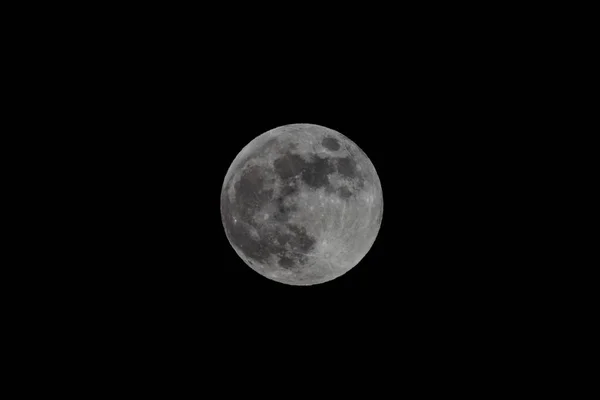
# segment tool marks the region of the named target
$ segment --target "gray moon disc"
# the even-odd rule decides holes
[[[310,124],[292,124],[275,128],[258,136],[242,149],[233,161],[225,177],[221,194],[221,216],[226,235],[232,247],[246,264],[261,275],[278,282],[293,285],[313,285],[333,280],[356,266],[372,247],[380,228],[383,212],[383,200],[381,184],[374,166],[364,152],[350,139],[338,132],[322,126]]]

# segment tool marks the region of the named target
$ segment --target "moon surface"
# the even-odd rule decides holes
[[[310,124],[292,124],[275,128],[257,137],[244,147],[233,161],[226,175],[221,192],[221,213],[223,225],[230,244],[245,263],[261,275],[278,282],[291,285],[313,285],[333,280],[356,266],[372,247],[380,228],[383,212],[383,200],[381,184],[374,166],[364,152],[350,139],[338,132],[322,126]]]

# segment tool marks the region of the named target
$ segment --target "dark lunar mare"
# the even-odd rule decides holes
[[[329,137],[325,137],[321,142],[323,146],[327,149],[332,151],[336,151],[340,149],[340,145],[338,141],[334,138]]]
[[[292,240],[294,241],[292,247],[302,252],[307,253],[312,250],[315,244],[316,244],[316,240],[308,235],[305,228],[301,226],[293,225],[289,225],[288,227],[291,231],[295,233],[295,235]]]
[[[309,186],[315,189],[323,187],[327,187],[329,184],[329,174],[335,172],[335,166],[331,163],[331,159],[316,157],[312,163],[309,163],[302,173],[302,178],[305,183]]]
[[[337,194],[339,197],[345,200],[350,198],[353,194],[353,192],[349,190],[349,189],[345,187],[342,187],[338,189]]]
[[[283,268],[290,269],[294,267],[296,264],[296,260],[293,259],[284,255],[281,255],[278,264]]]
[[[274,162],[274,169],[277,174],[284,180],[291,178],[300,174],[307,164],[307,162],[299,156],[295,154],[287,153],[282,156],[278,158]]]
[[[285,181],[296,176],[300,176],[303,182],[312,188],[316,189],[327,186],[329,183],[328,173],[329,174],[335,171],[335,167],[332,162],[332,160],[327,158],[315,157],[309,162],[298,155],[292,154],[288,152],[274,161],[274,168],[277,174]]]
[[[344,176],[352,179],[357,176],[356,164],[353,159],[349,157],[339,158],[336,163],[336,168],[337,172]]]
[[[336,159],[335,166],[338,173],[343,176],[354,182],[356,186],[355,191],[360,192],[365,186],[365,181],[367,178],[364,172],[358,171],[356,161],[351,157],[345,157]],[[338,196],[344,199],[348,199],[352,197],[354,193],[347,188],[343,187],[337,191]]]
[[[288,200],[298,195],[299,189],[296,180],[292,179],[292,178],[282,182],[282,186],[277,197],[273,201],[275,207],[275,211],[272,217],[275,221],[283,223],[288,221],[291,213],[297,210],[297,208],[292,201]]]
[[[249,218],[265,204],[269,202],[273,194],[273,190],[267,190],[263,189],[265,183],[264,172],[259,166],[252,166],[242,175],[241,179],[237,182],[235,187],[236,201],[240,206],[240,216],[245,220],[249,220]]]
[[[310,237],[304,229],[288,223],[290,213],[295,210],[295,206],[285,205],[285,198],[297,196],[298,189],[296,185],[288,185],[296,182],[291,179],[286,180],[279,197],[273,200],[273,190],[264,188],[266,174],[264,170],[256,165],[245,170],[240,179],[235,186],[235,200],[232,205],[225,189],[221,201],[221,210],[226,231],[230,239],[241,251],[247,258],[264,264],[271,255],[278,255],[280,259],[279,263],[282,268],[293,269],[304,264],[307,260],[306,256],[302,253],[310,251],[316,242],[314,238]],[[264,206],[273,201],[277,209],[272,218],[280,225],[256,224],[251,217]],[[260,240],[256,240],[251,234],[250,225],[259,232]],[[285,249],[284,245],[289,245],[292,250],[291,252]],[[281,227],[285,225],[289,230],[289,234]],[[237,223],[233,223],[235,218],[239,219]]]

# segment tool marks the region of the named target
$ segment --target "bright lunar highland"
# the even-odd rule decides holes
[[[221,194],[221,213],[223,225],[230,244],[245,263],[261,275],[278,282],[293,285],[312,285],[329,281],[342,275],[357,265],[372,247],[380,228],[383,212],[383,200],[381,184],[373,164],[362,150],[353,141],[336,131],[314,124],[293,124],[275,128],[255,138],[234,159],[225,177]]]

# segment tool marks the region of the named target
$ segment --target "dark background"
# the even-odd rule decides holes
[[[333,383],[338,391],[367,385],[372,398],[378,390],[448,390],[470,388],[477,382],[494,391],[529,379],[540,363],[556,366],[548,332],[559,332],[562,322],[553,322],[557,309],[569,313],[561,286],[545,282],[547,275],[560,277],[572,261],[553,274],[539,256],[556,254],[538,233],[553,224],[552,212],[545,213],[543,196],[530,196],[543,181],[551,182],[561,171],[552,171],[535,157],[560,158],[560,153],[544,149],[551,136],[538,125],[555,119],[538,99],[555,95],[554,77],[545,65],[554,65],[556,43],[565,43],[561,32],[552,37],[530,21],[559,24],[557,18],[516,10],[506,19],[500,10],[477,10],[470,6],[424,4],[421,11],[345,6],[331,12],[302,5],[287,13],[249,3],[250,11],[228,3],[225,10],[213,11],[195,3],[187,9],[146,4],[82,10],[51,4],[55,19],[39,5],[30,6],[8,38],[18,53],[6,59],[24,76],[6,75],[20,90],[9,102],[25,111],[17,128],[25,157],[10,167],[8,176],[28,167],[34,171],[21,185],[35,188],[31,198],[26,194],[22,230],[37,239],[19,253],[23,289],[6,278],[4,285],[18,290],[6,303],[19,317],[14,330],[28,342],[24,347],[46,364],[20,357],[23,363],[54,372],[62,361],[78,372],[60,374],[75,383],[79,374],[98,381],[87,389],[105,388],[114,381],[152,390],[163,381],[169,394],[189,381],[194,391],[258,389],[261,394],[277,384],[287,386],[277,394],[317,389],[322,383]],[[229,244],[221,222],[220,194],[225,174],[238,152],[255,137],[278,126],[295,123],[319,124],[340,132],[354,141],[371,159],[381,180],[384,199],[383,223],[372,249],[354,269],[330,282],[308,287],[287,286],[262,277],[243,262]],[[545,50],[550,57],[534,61]],[[27,38],[21,47],[14,38]]]
[[[510,208],[522,201],[518,190],[506,191],[506,173],[522,150],[520,133],[528,128],[517,121],[528,109],[528,86],[517,86],[516,75],[536,75],[523,60],[530,50],[508,44],[502,30],[484,30],[485,18],[468,26],[432,21],[429,11],[413,24],[410,16],[342,27],[311,19],[299,24],[278,20],[248,29],[231,29],[232,24],[209,24],[211,18],[147,18],[119,13],[90,27],[89,20],[76,20],[82,26],[65,30],[64,36],[38,39],[44,70],[31,78],[40,82],[39,104],[53,104],[58,110],[45,116],[45,123],[64,133],[47,137],[69,157],[55,157],[65,173],[51,179],[64,179],[70,194],[63,204],[75,218],[64,225],[71,235],[62,245],[66,267],[51,271],[52,279],[62,282],[51,291],[64,302],[51,309],[75,323],[81,336],[99,337],[98,350],[110,352],[112,342],[143,360],[169,356],[171,351],[192,364],[216,349],[224,355],[214,358],[225,363],[228,355],[251,362],[279,351],[301,358],[303,354],[344,353],[348,357],[410,353],[427,364],[426,354],[459,352],[464,344],[473,348],[497,334],[507,339],[493,348],[501,352],[513,333],[501,322],[507,318],[529,318],[527,310],[515,316],[515,300],[526,286],[519,265],[529,262],[514,255],[528,242],[512,234]],[[291,123],[313,123],[337,130],[352,139],[371,159],[380,177],[384,198],[383,222],[373,248],[355,268],[333,281],[310,287],[287,286],[264,278],[245,265],[228,242],[220,219],[220,192],[227,169],[240,150],[255,137],[271,129]],[[524,53],[512,58],[503,57],[506,51]]]
[[[486,250],[494,244],[488,227],[501,211],[486,207],[487,202],[503,194],[494,192],[494,169],[487,168],[490,157],[494,157],[494,142],[503,140],[496,102],[490,104],[489,93],[497,90],[497,82],[490,84],[485,68],[469,69],[473,62],[482,62],[454,51],[442,57],[443,49],[433,55],[417,47],[401,58],[392,47],[366,50],[363,54],[333,45],[318,52],[308,47],[283,55],[242,45],[190,52],[171,47],[135,55],[129,64],[97,79],[102,101],[99,138],[110,149],[103,164],[114,179],[109,181],[111,209],[118,216],[114,226],[116,239],[109,239],[107,244],[116,260],[108,271],[119,278],[109,284],[123,303],[152,315],[157,312],[173,318],[199,314],[204,318],[231,321],[245,320],[276,325],[306,321],[311,328],[337,320],[352,327],[373,319],[393,326],[401,318],[417,319],[470,317],[497,303],[489,294],[497,290],[499,253]],[[371,159],[380,176],[384,195],[384,217],[375,245],[358,266],[337,280],[312,287],[292,287],[270,281],[248,268],[229,245],[221,223],[219,196],[225,173],[238,152],[253,138],[272,128],[291,123],[315,123],[341,132],[357,143]],[[462,59],[458,66],[448,59]]]
[[[215,40],[200,34],[191,39],[176,30],[172,34],[138,37],[135,32],[87,43],[70,70],[75,78],[72,96],[80,123],[92,132],[79,140],[90,151],[78,153],[83,160],[93,156],[95,175],[105,190],[96,190],[100,222],[114,231],[101,242],[113,259],[106,276],[120,276],[109,285],[127,303],[137,297],[173,312],[235,313],[248,317],[306,313],[306,318],[327,319],[332,315],[386,313],[389,317],[418,310],[438,311],[448,307],[481,307],[474,299],[489,292],[492,275],[489,266],[498,262],[498,254],[486,251],[490,222],[502,211],[486,207],[487,202],[504,194],[495,192],[497,165],[490,164],[502,142],[509,139],[502,116],[509,103],[503,103],[510,75],[501,72],[498,61],[475,41],[468,46],[456,40],[446,44],[443,34],[429,38],[425,32],[413,40],[361,41],[361,37],[339,37],[311,46],[302,37],[284,44],[269,36],[246,41],[242,35]],[[358,266],[339,279],[313,287],[290,287],[263,278],[245,265],[228,243],[220,220],[219,197],[225,173],[238,152],[253,138],[272,128],[291,123],[315,123],[341,132],[360,146],[371,159],[380,176],[384,195],[384,214],[381,229],[373,247]]]

